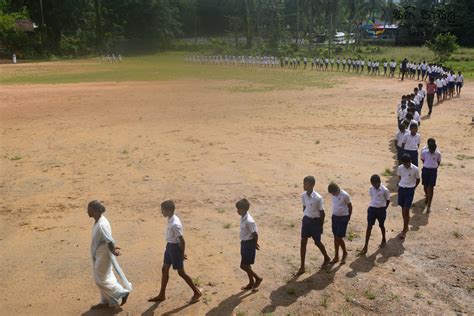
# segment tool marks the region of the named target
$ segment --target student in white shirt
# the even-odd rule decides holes
[[[435,83],[437,87],[436,96],[437,94],[437,103],[440,103],[440,99],[442,95],[443,91],[443,84],[441,78],[439,77],[440,78],[436,79]]]
[[[341,260],[341,264],[344,264],[348,254],[346,248],[345,243],[343,238],[346,236],[347,227],[351,217],[352,213],[352,206],[351,199],[348,193],[343,190],[341,190],[337,184],[332,182],[328,187],[328,191],[332,196],[332,230],[334,237],[335,255],[331,263],[332,264],[339,262],[339,246],[343,252]]]
[[[421,157],[422,162],[423,160],[422,177],[422,184],[424,188],[425,196],[425,203],[427,206],[427,213],[429,213],[431,209],[431,205],[436,184],[437,176],[437,171],[439,166],[441,162],[441,153],[437,149],[436,142],[434,138],[429,138],[427,142],[427,146],[422,150]]]
[[[240,250],[241,256],[241,261],[240,268],[246,272],[250,282],[245,286],[240,289],[243,290],[249,290],[256,291],[263,280],[263,279],[256,274],[252,269],[251,265],[255,263],[256,251],[260,249],[258,242],[258,231],[257,226],[253,218],[248,212],[250,205],[249,201],[246,199],[240,199],[235,205],[237,209],[237,213],[241,216],[240,225],[240,234],[241,246]]]
[[[161,203],[161,209],[162,215],[168,219],[166,234],[166,239],[167,243],[164,255],[164,262],[162,268],[162,276],[160,293],[155,297],[149,299],[148,302],[158,302],[166,300],[166,289],[169,278],[169,270],[172,265],[173,269],[178,271],[179,276],[185,280],[189,287],[193,290],[194,294],[189,303],[197,303],[202,295],[199,289],[194,284],[191,277],[184,271],[184,260],[188,258],[185,253],[185,241],[183,235],[183,228],[181,222],[178,217],[174,214],[175,210],[175,205],[173,201],[168,200]]]
[[[301,245],[300,249],[301,263],[299,270],[295,274],[300,275],[305,272],[305,265],[306,249],[308,238],[312,238],[324,257],[322,267],[326,267],[330,262],[330,258],[327,253],[325,247],[321,241],[321,233],[322,235],[325,216],[323,199],[320,194],[314,191],[315,179],[313,176],[306,176],[303,181],[303,187],[305,191],[302,195],[303,211],[303,215],[301,233]]]
[[[379,226],[381,230],[382,236],[382,240],[379,246],[381,248],[385,247],[386,243],[386,239],[385,228],[384,224],[386,217],[386,211],[390,203],[390,192],[385,186],[381,184],[381,180],[379,175],[375,174],[371,176],[370,181],[372,185],[369,190],[369,195],[371,199],[367,213],[367,226],[365,238],[365,244],[360,253],[366,254],[368,250],[368,245],[373,225],[375,225],[376,219],[379,223]]]
[[[402,123],[400,123],[399,126],[399,131],[396,133],[395,138],[395,144],[397,152],[397,159],[400,163],[401,159],[401,157],[404,152],[403,147],[403,139],[406,134],[408,134],[408,132],[406,129],[405,125]]]
[[[456,91],[457,97],[460,97],[462,87],[463,87],[464,82],[464,78],[460,70],[456,79]]]
[[[426,92],[427,91],[423,90],[423,85],[424,84],[420,83],[418,85],[418,94],[420,97],[420,102],[419,109],[416,110],[421,114],[422,108],[424,103],[425,95],[426,97]]]
[[[399,178],[398,199],[398,205],[402,208],[403,224],[403,229],[399,236],[400,239],[405,239],[408,228],[409,221],[410,217],[410,209],[412,205],[415,191],[416,188],[420,182],[419,170],[415,165],[411,163],[411,157],[407,154],[402,155],[402,164],[398,166],[397,170],[397,174]]]
[[[403,138],[402,142],[402,146],[404,150],[405,154],[409,155],[411,159],[411,161],[417,168],[418,166],[418,150],[420,143],[420,134],[416,131],[418,131],[418,125],[415,123],[410,123],[410,133],[406,134]]]

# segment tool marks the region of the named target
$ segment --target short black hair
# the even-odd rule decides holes
[[[161,203],[161,208],[168,211],[174,212],[175,210],[175,205],[173,201],[171,200],[166,200]]]
[[[377,174],[373,174],[370,179],[371,184],[373,182],[380,183],[381,181],[380,176]]]
[[[405,155],[404,153],[401,157],[401,162],[403,163],[407,162],[411,162],[411,158],[410,155],[405,153]]]
[[[315,185],[315,178],[312,176],[306,176],[303,181],[305,183],[307,183],[311,185]]]
[[[238,210],[248,211],[250,207],[250,204],[248,200],[244,198],[238,201],[237,201],[235,205]]]
[[[98,200],[94,200],[88,203],[88,209],[89,209],[100,212],[101,214],[105,212],[106,210],[105,206],[100,202]]]
[[[340,191],[340,189],[338,185],[336,183],[332,182],[328,185],[328,192],[331,193],[338,193],[336,192]]]
[[[414,122],[410,124],[410,129],[414,128],[418,128],[418,124]]]

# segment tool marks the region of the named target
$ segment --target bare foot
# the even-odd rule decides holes
[[[94,310],[108,308],[109,306],[108,304],[104,303],[101,303],[91,306],[91,308],[89,309]]]
[[[202,295],[202,293],[195,293],[193,297],[192,297],[188,303],[191,304],[193,304],[199,302],[200,299]]]
[[[407,232],[403,231],[399,234],[399,238],[403,240],[404,238],[405,240],[406,234],[406,233]]]
[[[343,255],[341,259],[341,264],[345,264],[346,263],[346,259],[348,254],[347,252],[345,253],[343,253]]]
[[[152,298],[148,299],[148,302],[160,302],[166,300],[166,297],[165,296],[160,294],[160,295],[157,296]]]
[[[336,257],[334,257],[330,263],[333,264],[337,263],[338,261],[339,263],[339,259],[336,255]]]
[[[379,248],[385,248],[386,244],[386,242],[384,239],[379,246]]]
[[[305,269],[306,268],[302,267],[295,273],[294,272],[294,276],[299,276],[305,273]]]
[[[331,262],[329,257],[325,258],[325,259],[322,265],[321,264],[321,268],[324,268],[328,266]]]
[[[241,288],[241,290],[250,290],[254,287],[254,283],[249,283],[249,284]]]
[[[358,252],[361,254],[366,254],[368,250],[368,247],[367,246],[363,246],[365,247]]]
[[[122,298],[121,305],[122,307],[125,303],[126,304],[127,301],[130,293],[128,293]]]
[[[257,278],[255,284],[252,289],[252,291],[257,291],[260,284],[262,283],[263,279],[264,278]]]

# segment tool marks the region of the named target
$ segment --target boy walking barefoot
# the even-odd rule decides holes
[[[398,200],[398,205],[402,208],[403,224],[403,229],[399,236],[400,239],[405,239],[406,234],[408,230],[408,226],[410,217],[410,210],[413,201],[415,190],[420,182],[420,177],[418,167],[413,164],[409,155],[404,153],[402,156],[402,163],[397,170],[397,174],[399,177]]]
[[[263,280],[252,270],[251,265],[255,263],[256,251],[260,249],[258,242],[258,233],[257,226],[253,218],[248,212],[250,205],[248,199],[241,199],[236,204],[237,212],[241,217],[240,223],[241,257],[241,261],[240,268],[246,272],[250,282],[245,286],[240,289],[247,290],[257,291],[259,286]]]
[[[348,254],[345,245],[344,239],[343,239],[346,235],[347,228],[350,218],[352,214],[352,208],[351,199],[348,193],[340,189],[336,183],[330,183],[328,187],[328,191],[332,196],[332,231],[334,236],[335,256],[331,262],[333,264],[339,262],[339,247],[341,247],[343,254],[341,260],[341,264],[344,264]]]
[[[303,274],[305,271],[305,262],[307,241],[309,237],[313,238],[315,244],[321,252],[324,258],[322,266],[324,269],[330,262],[330,258],[327,253],[325,247],[321,241],[321,235],[323,232],[323,228],[325,215],[324,210],[324,201],[320,194],[314,191],[315,179],[313,176],[306,176],[303,181],[303,186],[305,191],[302,195],[303,211],[304,215],[302,220],[301,239],[300,252],[301,262],[300,269],[296,272],[296,276]]]
[[[155,302],[164,301],[166,298],[165,292],[169,278],[169,270],[172,265],[173,269],[178,271],[179,276],[185,280],[189,287],[193,290],[194,294],[190,301],[187,303],[192,304],[198,302],[202,295],[199,289],[194,284],[190,276],[185,273],[183,261],[187,259],[185,252],[185,241],[183,237],[183,228],[180,219],[174,214],[175,208],[174,201],[168,200],[161,203],[161,211],[164,217],[168,217],[168,221],[166,233],[166,239],[167,243],[164,255],[164,262],[162,268],[162,276],[160,293],[155,297],[149,299],[148,302]]]
[[[424,188],[425,196],[425,203],[427,206],[427,213],[430,213],[433,196],[437,178],[437,171],[439,166],[441,162],[441,153],[437,149],[436,142],[434,138],[429,138],[427,142],[427,146],[422,150],[421,159],[423,161],[422,176],[422,184]]]
[[[375,225],[376,219],[379,223],[379,226],[381,230],[382,236],[382,241],[379,247],[381,248],[385,247],[386,243],[385,227],[384,224],[386,217],[386,210],[390,203],[390,192],[385,186],[381,184],[381,180],[379,175],[375,174],[371,176],[370,181],[372,185],[369,190],[369,194],[371,199],[368,210],[367,217],[367,226],[365,240],[365,244],[360,253],[366,254],[368,250],[368,245],[373,225]]]

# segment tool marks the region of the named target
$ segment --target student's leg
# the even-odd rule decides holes
[[[193,290],[194,294],[190,301],[191,302],[197,302],[202,295],[200,291],[194,284],[190,276],[185,273],[184,267],[178,269],[178,275],[185,280],[185,281],[192,290]]]
[[[431,206],[434,193],[434,187],[432,186],[427,186],[428,195],[427,206],[427,213],[431,212]]]
[[[343,237],[339,237],[339,244],[342,250],[343,254],[341,260],[341,264],[344,264],[348,254],[346,248],[345,244],[344,239]]]
[[[403,238],[404,236],[408,230],[409,221],[410,217],[410,207],[402,207],[403,224],[403,228],[402,233],[403,231]]]
[[[334,235],[334,241],[335,255],[331,262],[331,264],[334,264],[338,262],[339,260],[339,254],[340,238]]]
[[[330,257],[329,257],[325,248],[325,247],[320,240],[316,241],[315,240],[315,245],[316,245],[323,255],[324,259],[324,261],[322,265],[322,267],[326,266],[330,261]]]
[[[162,267],[162,271],[161,288],[159,293],[158,296],[149,299],[148,301],[156,302],[159,301],[164,301],[166,298],[166,294],[165,296],[167,284],[169,279],[169,271],[171,266],[172,265],[164,263]]]
[[[368,249],[368,244],[370,239],[372,227],[374,226],[370,225],[367,225],[366,233],[365,238],[365,243],[363,248],[360,252],[364,254],[367,253]]]
[[[296,275],[299,275],[304,273],[305,271],[305,262],[306,250],[308,238],[306,237],[302,237],[300,245],[300,268],[296,273]]]

